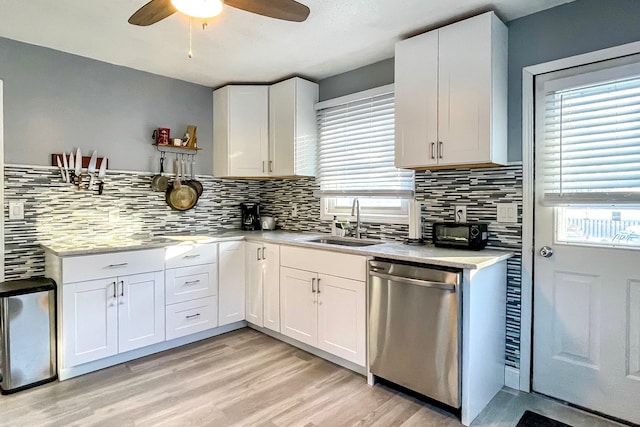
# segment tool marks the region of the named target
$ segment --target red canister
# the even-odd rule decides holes
[[[167,145],[169,144],[170,136],[170,129],[168,128],[159,128],[153,131],[153,137],[157,145]]]

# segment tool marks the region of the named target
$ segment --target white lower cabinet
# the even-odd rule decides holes
[[[62,292],[63,355],[62,366],[69,367],[78,365],[164,341],[164,283],[162,271],[64,284]]]
[[[280,310],[279,305],[280,301],[279,258],[279,245],[263,243],[246,242],[246,299],[245,308],[247,321],[258,326],[280,332]]]
[[[365,282],[287,267],[281,267],[280,279],[281,283],[280,305],[281,309],[281,333],[304,343],[315,347],[362,366],[366,364],[366,317]]]
[[[221,326],[240,321],[245,320],[245,241],[230,241],[219,243],[218,252],[218,285],[219,309],[218,314],[219,326]]]
[[[218,301],[216,296],[207,297],[169,305],[166,308],[166,336],[167,340],[173,339],[188,335],[216,327],[218,324]]]

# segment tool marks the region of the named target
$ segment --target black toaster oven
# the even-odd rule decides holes
[[[433,223],[433,242],[436,247],[445,247],[478,250],[483,249],[486,245],[488,241],[488,223],[451,223],[446,222],[442,223]]]

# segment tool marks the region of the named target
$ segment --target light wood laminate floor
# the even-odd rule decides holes
[[[224,426],[332,426],[414,426],[445,427],[462,425],[455,416],[383,386],[368,387],[364,377],[255,331],[246,328],[241,330],[65,381],[53,383],[7,396],[0,396],[0,426]],[[499,427],[514,426],[525,409],[532,409],[577,426],[608,426],[613,424],[537,396],[504,389],[472,425]]]

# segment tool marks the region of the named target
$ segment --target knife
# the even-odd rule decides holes
[[[94,150],[89,163],[88,168],[87,170],[90,176],[90,180],[89,187],[90,191],[93,188],[94,176],[95,171],[96,173],[97,152],[98,151]]]
[[[62,181],[66,182],[66,175],[64,171],[61,163],[60,156],[56,156],[56,159],[57,165],[59,168],[61,175]]]
[[[62,155],[64,170],[65,171],[64,178],[66,183],[69,183],[69,169],[66,153],[63,152]]]
[[[69,169],[73,169],[75,164],[74,156],[73,151],[71,151],[69,157]]]

